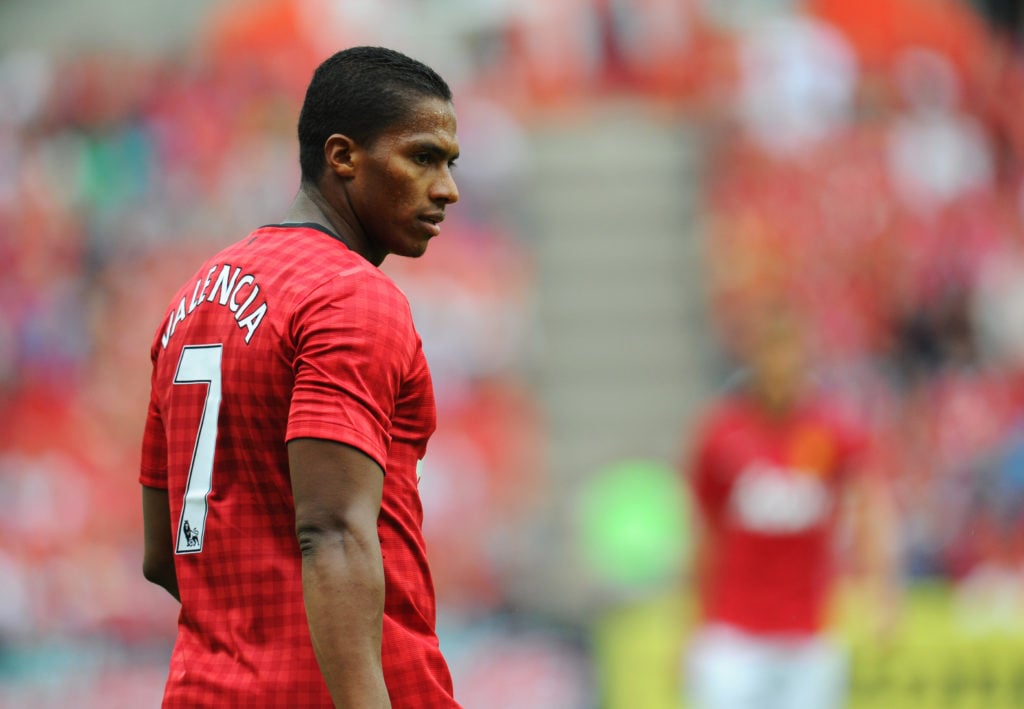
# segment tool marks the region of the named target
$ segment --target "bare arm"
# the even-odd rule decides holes
[[[358,450],[339,443],[315,439],[296,439],[287,444],[296,514],[296,532],[302,556],[302,578],[307,617],[315,653],[335,706],[365,708],[391,707],[382,672],[381,651],[384,598],[384,572],[377,527],[383,488],[383,472],[378,464]]]
[[[862,591],[877,613],[876,631],[883,640],[892,634],[898,621],[901,592],[901,585],[897,513],[891,488],[877,471],[863,473],[856,477],[850,491],[848,503],[852,507],[855,558],[859,565]]]
[[[144,527],[144,548],[143,573],[146,579],[166,589],[174,598],[180,602],[179,592],[174,563],[173,543],[167,490],[142,486],[142,500]]]

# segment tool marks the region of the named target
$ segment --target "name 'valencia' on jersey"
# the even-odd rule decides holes
[[[186,307],[186,298],[183,296],[175,309],[169,313],[167,328],[161,341],[165,349],[178,324],[203,303],[215,303],[221,306],[227,306],[234,315],[238,327],[246,329],[245,342],[248,344],[266,314],[268,307],[266,299],[251,311],[249,309],[259,295],[260,288],[252,274],[247,273],[240,276],[242,268],[227,263],[212,265],[204,279],[197,279],[191,298]],[[212,288],[208,294],[214,274],[219,268],[220,272],[212,283]],[[245,298],[240,304],[238,300]]]

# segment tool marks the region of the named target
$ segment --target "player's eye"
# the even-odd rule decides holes
[[[429,165],[431,161],[431,157],[429,153],[418,153],[413,156],[413,159],[418,165],[425,166]]]

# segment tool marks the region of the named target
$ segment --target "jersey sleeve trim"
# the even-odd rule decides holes
[[[143,467],[140,471],[138,479],[139,483],[147,487],[164,490],[168,489],[167,474],[167,470],[154,470]]]
[[[336,422],[314,417],[293,417],[289,422],[286,435],[286,442],[301,438],[311,438],[327,440],[348,445],[360,451],[372,459],[386,472],[387,455],[386,450],[382,450],[378,441],[356,429]]]

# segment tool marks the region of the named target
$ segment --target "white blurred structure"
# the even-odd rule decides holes
[[[809,17],[794,16],[774,19],[746,30],[740,38],[740,83],[736,100],[736,110],[744,131],[770,154],[793,155],[829,136],[849,120],[858,74],[856,58],[844,37],[828,25]]]

